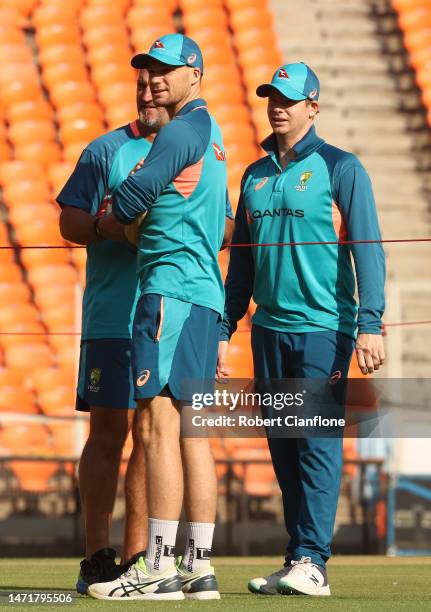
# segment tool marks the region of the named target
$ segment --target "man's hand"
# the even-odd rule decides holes
[[[385,354],[382,335],[374,334],[359,334],[357,338],[355,348],[358,365],[363,374],[372,373],[378,370],[380,366],[384,364],[385,360]]]
[[[100,218],[99,223],[99,228],[101,235],[104,239],[109,239],[115,241],[125,241],[124,226],[117,220],[113,214],[109,214]]]
[[[229,343],[225,340],[219,342],[218,357],[217,367],[216,372],[216,378],[224,378],[228,377],[229,373],[227,366],[227,359]]]

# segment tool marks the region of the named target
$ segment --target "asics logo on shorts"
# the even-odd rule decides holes
[[[150,376],[150,370],[146,369],[144,370],[143,370],[139,376],[136,381],[136,385],[139,387],[140,387],[144,386],[147,382]]]

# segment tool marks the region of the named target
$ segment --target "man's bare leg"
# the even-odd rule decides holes
[[[138,402],[138,432],[144,446],[147,466],[147,485],[149,526],[148,533],[148,543],[146,557],[146,563],[150,572],[163,572],[174,563],[176,536],[183,498],[183,473],[179,438],[180,432],[180,418],[177,402],[168,397],[159,396],[148,400],[142,400]]]
[[[211,551],[215,524],[217,500],[217,481],[214,461],[208,438],[184,438],[181,442],[182,456],[185,475],[185,494],[184,505],[187,517],[186,547],[182,563],[182,567],[189,572],[199,575],[199,572],[212,573],[210,566]],[[206,577],[205,589],[209,589],[215,599],[218,595],[218,588],[215,579]],[[206,590],[201,597],[207,597],[211,594]],[[208,585],[208,580],[212,580],[212,586]]]
[[[124,564],[136,554],[146,550],[148,533],[147,484],[145,452],[143,443],[138,433],[138,410],[136,410],[132,426],[133,444],[133,448],[129,460],[126,473],[125,484],[125,494],[126,510],[122,562]]]
[[[111,522],[116,493],[122,450],[132,422],[133,411],[124,409],[110,409],[99,407],[91,407],[90,416],[90,434],[83,450],[79,465],[79,487],[84,518],[87,560],[100,549],[109,547]]]

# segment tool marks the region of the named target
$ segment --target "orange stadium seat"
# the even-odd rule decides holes
[[[32,368],[36,362],[38,367],[52,365],[53,363],[53,356],[49,347],[45,344],[30,343],[32,342],[29,338],[29,343],[15,346],[11,346],[6,349],[4,358],[7,366],[14,368]]]
[[[264,28],[273,29],[273,22],[272,15],[266,10],[262,10],[262,8],[257,8],[252,6],[248,8],[233,11],[230,15],[230,23],[235,32],[250,28]]]
[[[71,336],[67,336],[62,338],[61,346],[56,346],[57,362],[59,367],[64,368],[75,368],[79,360],[79,345],[78,345],[75,337]]]
[[[51,98],[56,106],[60,107],[66,104],[72,104],[80,102],[88,103],[86,102],[95,103],[95,94],[94,89],[89,81],[67,81],[65,82],[59,83],[51,88],[50,94]]]
[[[0,39],[0,62],[5,63],[12,61],[15,63],[26,63],[31,64],[33,60],[31,49],[27,45],[7,44],[2,44]]]
[[[126,17],[126,21],[130,29],[132,30],[136,27],[142,27],[143,24],[150,23],[152,28],[159,28],[160,32],[164,32],[166,28],[170,29],[172,26],[172,15],[168,8],[165,5],[160,3],[161,4],[153,4],[138,6],[133,6],[129,9]]]
[[[0,101],[6,106],[10,106],[14,104],[26,101],[37,101],[41,99],[42,95],[42,91],[40,86],[38,83],[31,81],[21,81],[17,80],[3,83],[0,89]]]
[[[50,332],[73,332],[76,327],[76,311],[73,301],[72,303],[60,304],[55,307],[45,308],[42,313],[42,320]]]
[[[55,489],[50,480],[59,469],[59,463],[52,461],[14,461],[7,463],[18,478],[20,489],[27,492],[38,493],[48,492]],[[45,449],[44,455],[48,455]]]
[[[48,169],[47,173],[53,196],[56,197],[65,184],[74,169],[74,164],[70,162],[59,162],[51,165]]]
[[[55,453],[56,457],[73,457],[75,454],[75,442],[71,430],[71,426],[70,422],[59,422],[61,423],[53,422],[55,423],[50,423],[49,428],[52,438],[51,444],[53,452]]]
[[[50,191],[48,185],[43,179],[39,178],[40,179],[28,180],[21,179],[15,183],[9,183],[3,186],[4,201],[10,209],[11,208],[18,206],[22,203],[28,203],[38,201],[46,201],[50,199]]]
[[[3,430],[1,430],[1,445],[11,450],[13,455],[24,456],[45,455],[49,449],[50,438],[48,430],[45,425],[33,422],[18,422],[11,424],[5,424]]]
[[[203,79],[202,95],[206,100],[211,110],[212,105],[218,105],[222,101],[228,100],[235,105],[244,103],[244,92],[239,82],[235,83],[231,82],[225,83],[222,82],[209,84]]]
[[[86,81],[88,78],[88,72],[85,66],[82,62],[78,62],[64,62],[45,66],[42,73],[43,81],[47,88],[50,89],[58,83],[69,81]]]
[[[21,281],[12,283],[8,282],[0,282],[0,303],[3,304],[16,305],[25,303],[29,302],[30,298],[30,292],[29,288],[27,284]]]
[[[394,7],[398,12],[402,12],[412,10],[419,8],[428,7],[429,5],[428,0],[391,0]]]
[[[112,25],[116,26],[123,21],[123,13],[117,4],[109,3],[92,6],[87,6],[81,11],[79,19],[81,27],[85,31],[93,29],[101,26]]]
[[[0,412],[11,412],[23,414],[36,414],[38,413],[32,391],[20,385],[14,386],[3,386],[0,390]]]
[[[0,38],[1,44],[24,44],[25,40],[24,37],[23,32],[16,28],[12,28],[9,26],[0,23]]]
[[[68,145],[85,142],[88,143],[104,133],[105,129],[103,124],[101,122],[89,121],[85,119],[76,119],[61,123],[60,129],[60,138],[64,145]]]
[[[30,381],[33,388],[38,392],[48,391],[58,385],[68,387],[75,387],[75,372],[71,369],[63,369],[55,367],[38,367],[33,369],[30,375]],[[8,375],[4,374],[6,381]],[[0,369],[0,382],[1,380],[1,371]]]
[[[36,266],[28,270],[28,279],[30,283],[36,289],[40,287],[56,284],[60,285],[69,284],[74,285],[77,281],[77,272],[71,265],[60,264],[56,265],[52,264],[50,265],[44,265]]]
[[[202,8],[202,2],[199,2],[199,0],[178,0],[179,7],[183,13],[198,11]],[[218,8],[222,9],[224,5],[223,0],[212,0],[211,4],[214,8]]]
[[[68,0],[69,5],[74,7],[77,11],[81,8],[85,1],[86,0]],[[45,4],[55,5],[58,4],[64,4],[64,0],[45,0]]]
[[[95,123],[103,123],[104,116],[101,107],[95,102],[86,104],[77,102],[76,103],[60,107],[57,114],[60,124],[62,124],[78,120],[83,120]]]
[[[53,121],[54,115],[53,111],[49,103],[41,99],[36,101],[24,101],[10,106],[6,111],[7,120],[11,123],[27,120],[30,116],[33,120],[44,120]]]
[[[70,259],[69,250],[67,249],[22,249],[20,256],[22,262],[27,269],[42,265],[47,265],[68,264]]]
[[[266,10],[268,9],[269,4],[268,0],[225,0],[226,7],[231,13],[237,11],[251,8],[252,7],[257,9]]]
[[[112,4],[112,0],[87,0],[87,6],[92,7],[94,7],[100,5],[109,6]],[[121,10],[124,15],[124,13],[126,8],[130,2],[130,0],[116,0],[116,4]]]
[[[11,157],[11,150],[7,143],[3,141],[0,141],[0,162],[6,161],[10,159]]]
[[[76,396],[76,392],[74,388],[69,386],[58,386],[58,385],[50,389],[37,393],[37,401],[43,413],[48,416],[72,416],[74,412]]]
[[[111,25],[101,26],[87,30],[83,32],[83,40],[87,48],[97,47],[107,41],[114,44],[127,45],[128,41],[128,37],[126,28],[120,24],[113,24]]]
[[[136,97],[136,85],[131,83],[115,83],[99,89],[98,96],[103,105],[108,108],[124,103],[124,101],[134,101]]]
[[[3,5],[0,5],[0,22],[3,26],[14,27],[21,27],[24,25],[24,21],[21,16],[19,12],[12,8],[4,8]]]
[[[28,162],[16,160],[12,160],[0,164],[0,183],[4,186],[10,184],[14,185],[17,181],[28,180],[40,180],[43,173],[43,167],[36,161],[32,162]]]
[[[160,0],[133,0],[133,6],[147,6],[151,5],[160,6]],[[164,0],[163,5],[166,9],[168,9],[171,14],[178,8],[179,4],[179,0]]]
[[[77,143],[65,144],[63,152],[63,158],[65,162],[76,164],[82,152],[87,145],[89,141],[82,141]]]
[[[423,29],[411,31],[404,34],[404,43],[406,47],[409,52],[415,52],[423,50],[428,50],[431,46],[431,26]]]
[[[12,59],[8,65],[3,68],[0,75],[0,86],[3,86],[3,84],[11,81],[31,81],[38,84],[39,83],[37,70],[35,64],[29,64],[18,61]]]
[[[9,282],[19,282],[23,280],[22,275],[21,268],[17,264],[13,263],[3,263],[0,267],[0,283]]]
[[[28,324],[30,325],[39,323],[39,313],[33,304],[26,302],[28,303],[6,305],[2,305],[0,312],[0,330],[4,331],[8,331],[9,325],[15,323]]]
[[[223,126],[224,124],[241,123],[249,123],[250,119],[250,115],[246,106],[242,104],[238,104],[234,105],[222,102],[220,105],[213,105],[212,112],[219,123]]]
[[[10,8],[17,11],[23,16],[28,17],[31,13],[38,0],[1,0],[1,8]]]
[[[8,326],[4,333],[0,337],[0,343],[6,351],[9,347],[14,347],[31,344],[39,344],[46,345],[46,331],[41,323],[33,323],[12,321]]]
[[[63,239],[61,238],[57,223],[53,223],[52,219],[34,219],[29,225],[20,225],[15,227],[15,237],[18,243],[27,246],[43,246],[41,245],[54,246],[64,244]]]
[[[91,66],[102,65],[106,63],[114,62],[128,64],[132,56],[131,50],[128,45],[115,45],[107,41],[106,41],[99,46],[87,51],[87,58],[88,62]]]
[[[14,146],[18,146],[22,144],[30,143],[36,140],[43,142],[47,142],[54,141],[56,136],[54,127],[52,121],[40,120],[37,121],[30,119],[20,122],[11,124],[9,128],[9,138]]]
[[[212,28],[222,30],[227,34],[227,30],[229,23],[227,14],[222,7],[207,5],[201,5],[201,8],[191,11],[186,11],[183,15],[183,22],[186,33],[190,29],[197,30],[207,28]]]
[[[60,43],[59,44],[48,46],[42,49],[39,49],[38,58],[39,63],[43,68],[61,63],[73,64],[74,63],[81,63],[85,66],[85,54],[83,49],[79,43],[73,44]]]
[[[270,498],[274,496],[274,494],[280,494],[280,492],[271,462],[269,461],[265,464],[249,462],[245,465],[244,484],[245,491],[248,496],[262,498]]]
[[[79,45],[81,40],[80,32],[78,28],[77,24],[72,24],[60,23],[55,23],[46,25],[37,29],[35,34],[37,46],[40,48],[62,44],[75,45]]]
[[[106,83],[115,82],[133,83],[135,86],[136,78],[136,72],[130,65],[128,61],[126,64],[114,62],[116,63],[106,63],[106,64],[93,67],[91,73],[91,77],[93,82],[98,88],[106,85]]]
[[[57,284],[50,286],[46,286],[40,287],[35,290],[35,303],[43,310],[55,308],[67,304],[74,308],[75,302],[75,294],[76,290],[73,285],[58,285]]]
[[[37,29],[40,29],[46,26],[54,25],[58,23],[76,24],[77,20],[77,7],[69,2],[55,3],[49,2],[47,3],[43,3],[36,7],[32,15],[32,22]]]
[[[16,369],[4,367],[0,367],[0,389],[7,386],[12,387],[19,387],[23,385],[23,371],[20,369]]]
[[[31,142],[33,143],[28,143],[15,147],[15,155],[16,159],[26,161],[32,161],[36,159],[44,166],[48,166],[53,163],[57,162],[60,158],[61,154],[60,148],[58,144],[54,142]]]
[[[232,338],[229,345],[228,367],[232,373],[231,376],[239,378],[243,377],[248,378],[248,377],[253,378],[253,363],[250,342],[250,335],[247,333],[236,333]]]

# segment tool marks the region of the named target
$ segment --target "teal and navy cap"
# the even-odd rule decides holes
[[[135,68],[139,69],[146,68],[150,59],[154,59],[171,66],[185,66],[198,67],[203,74],[203,60],[201,51],[197,43],[192,39],[181,34],[176,33],[165,35],[155,41],[150,48],[148,53],[140,53],[134,56],[131,61],[131,65]]]
[[[257,88],[256,93],[259,97],[268,97],[274,88],[284,96],[289,99],[298,101],[307,99],[312,100],[318,100],[320,89],[320,83],[315,73],[304,62],[296,63],[286,64],[277,69],[272,78],[271,83],[263,84]]]

